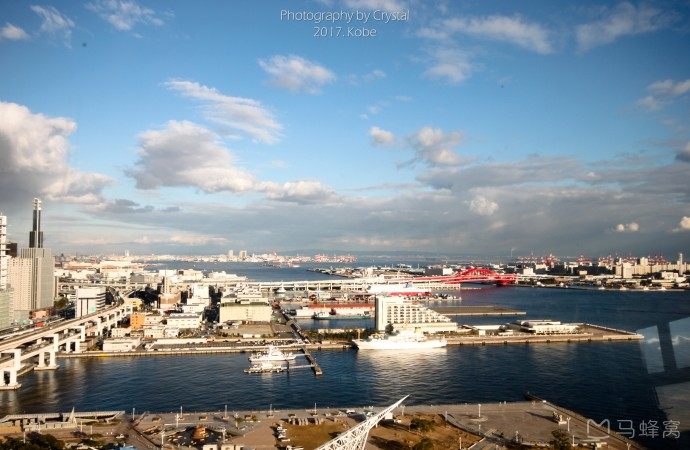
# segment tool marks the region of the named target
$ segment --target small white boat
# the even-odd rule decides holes
[[[265,351],[255,353],[248,357],[251,363],[268,363],[286,361],[291,361],[295,360],[296,356],[294,353],[285,353],[275,346],[269,345]]]

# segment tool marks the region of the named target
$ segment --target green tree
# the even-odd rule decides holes
[[[413,450],[433,450],[434,446],[433,442],[430,438],[426,437],[419,442],[413,446]]]
[[[551,432],[553,439],[549,442],[555,450],[566,450],[571,448],[570,437],[568,433],[560,429],[556,429]]]
[[[27,434],[26,444],[21,439],[7,438],[4,441],[0,442],[0,450],[64,450],[64,443],[53,436],[48,434],[42,434],[34,432]]]
[[[418,417],[414,417],[411,421],[410,425],[410,429],[416,431],[423,433],[429,432],[429,431],[433,430],[434,426],[433,421],[423,419]]]

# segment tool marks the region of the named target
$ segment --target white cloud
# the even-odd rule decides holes
[[[161,187],[190,186],[198,188],[208,193],[221,191],[242,192],[253,189],[255,181],[252,175],[236,167],[231,153],[223,144],[219,136],[207,128],[188,121],[169,121],[163,129],[146,131],[140,134],[139,139],[138,160],[134,167],[125,172],[136,180],[136,187],[140,189],[155,189]]]
[[[294,55],[282,56],[284,55],[276,55],[266,59],[260,59],[258,62],[261,68],[271,76],[271,83],[275,85],[289,90],[293,92],[306,92],[312,94],[319,93],[323,86],[332,82],[336,79],[335,74],[325,67],[301,57]]]
[[[267,198],[273,200],[303,204],[313,204],[324,203],[334,199],[335,195],[334,190],[318,181],[306,180],[300,180],[283,183],[267,182],[260,183],[257,187],[257,190],[264,192]]]
[[[603,18],[592,22],[576,26],[576,38],[579,50],[584,51],[613,42],[621,37],[650,33],[666,27],[673,22],[675,17],[653,7],[645,5],[636,6],[626,1],[603,13]]]
[[[442,129],[427,126],[422,128],[408,138],[411,147],[415,149],[416,153],[416,159],[424,161],[431,165],[446,166],[456,166],[462,163],[462,160],[458,154],[451,149],[459,145],[462,139],[462,133],[458,132],[453,132],[445,133]]]
[[[140,237],[133,240],[132,243],[149,245],[150,244],[162,245],[196,246],[213,244],[216,245],[223,245],[229,243],[226,238],[205,235],[182,233],[174,233],[161,237],[158,233],[155,238],[150,238],[146,235]]]
[[[672,231],[677,232],[686,231],[690,231],[690,217],[686,216],[683,216],[680,221],[677,227]]]
[[[376,126],[370,128],[369,133],[373,145],[392,145],[395,141],[395,135],[391,132],[380,128]]]
[[[44,33],[63,40],[64,44],[69,47],[70,45],[72,30],[75,26],[74,22],[68,17],[59,12],[54,6],[47,6],[31,5],[31,10],[41,17],[42,21],[39,31],[40,33]]]
[[[78,127],[73,120],[62,117],[49,117],[31,112],[27,107],[13,103],[0,102],[0,187],[5,201],[13,201],[12,195],[18,198],[39,194],[54,200],[71,203],[95,203],[100,201],[102,189],[113,181],[103,174],[82,172],[69,167],[68,160],[70,144],[69,137]]]
[[[202,102],[202,110],[207,119],[230,129],[242,131],[258,141],[270,144],[278,142],[281,137],[282,126],[274,117],[273,113],[256,100],[225,95],[215,89],[192,81],[180,80],[171,80],[163,84],[168,88],[184,96]]]
[[[635,104],[640,108],[645,109],[649,111],[655,111],[660,110],[663,106],[663,101],[662,101],[651,95],[649,95],[639,99]]]
[[[680,81],[676,82],[670,79],[656,81],[647,87],[650,94],[638,100],[635,104],[639,107],[651,111],[655,111],[660,109],[673,101],[675,98],[680,97],[690,92],[690,79]]]
[[[480,195],[476,195],[470,202],[470,211],[478,215],[483,216],[489,216],[493,214],[497,211],[498,207],[497,203]]]
[[[15,40],[25,40],[29,38],[29,35],[20,27],[14,25],[10,23],[6,23],[0,30],[0,39]]]
[[[690,92],[690,79],[676,82],[670,79],[667,79],[654,82],[647,88],[656,95],[662,95],[672,97],[680,96]]]
[[[364,81],[371,81],[384,78],[386,77],[386,73],[383,70],[377,69],[374,70],[366,74],[362,77]]]
[[[330,188],[317,181],[301,180],[279,183],[257,180],[252,174],[235,164],[234,156],[216,133],[200,125],[187,121],[169,121],[162,129],[148,130],[139,135],[138,159],[133,167],[124,172],[136,180],[136,187],[143,190],[156,189],[163,187],[195,187],[207,193],[222,192],[241,193],[262,192],[268,199],[302,204],[322,202],[334,198],[335,192]],[[115,207],[128,206],[116,203]]]
[[[147,25],[160,26],[164,24],[164,20],[152,9],[142,6],[134,0],[99,0],[85,4],[86,8],[94,12],[117,29],[121,31],[128,31],[138,24]]]
[[[467,79],[476,67],[470,61],[469,57],[465,52],[451,48],[440,48],[431,52],[431,66],[424,72],[424,76],[434,79],[444,80],[452,84],[458,84]]]
[[[383,10],[389,12],[396,12],[405,9],[405,3],[398,0],[345,0],[345,5],[351,9],[356,10],[360,9],[363,10]]]
[[[353,74],[349,75],[347,79],[350,84],[357,85],[361,83],[359,82],[369,83],[386,77],[386,73],[380,69],[375,69],[370,72],[360,75]]]
[[[615,232],[620,233],[633,233],[639,231],[640,228],[638,223],[634,222],[630,222],[632,223],[625,224],[621,223],[616,225],[614,229]]]
[[[458,33],[498,41],[507,42],[541,54],[547,54],[553,51],[552,45],[549,38],[549,32],[539,24],[527,22],[522,18],[517,16],[513,17],[495,15],[480,17],[460,17],[444,20],[438,29],[422,29],[419,34],[424,37],[443,39],[454,33]]]

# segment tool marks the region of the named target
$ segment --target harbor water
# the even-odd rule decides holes
[[[317,379],[310,370],[297,370],[290,373],[248,375],[242,372],[248,365],[246,354],[68,359],[59,360],[59,370],[31,373],[21,378],[20,390],[0,392],[0,414],[76,410],[172,411],[177,410],[222,410],[227,403],[229,410],[260,410],[288,408],[307,408],[331,406],[384,405],[409,394],[411,404],[472,403],[524,400],[524,393],[529,392],[597,420],[610,419],[613,429],[618,421],[658,421],[659,425],[668,420],[680,421],[680,429],[690,426],[687,400],[690,396],[688,369],[690,365],[690,292],[630,292],[488,286],[461,292],[463,305],[500,305],[528,312],[525,317],[455,317],[460,323],[500,323],[512,320],[551,319],[567,322],[587,322],[645,334],[644,341],[620,342],[491,346],[463,346],[425,351],[398,352],[342,350],[315,351],[314,355],[325,374]],[[301,269],[253,268],[271,276],[262,279],[287,279],[285,271],[296,271],[304,280],[320,275]],[[319,321],[318,327],[348,327],[348,321]],[[651,447],[664,448],[660,440],[651,439],[644,442]],[[354,321],[359,327],[372,322]]]

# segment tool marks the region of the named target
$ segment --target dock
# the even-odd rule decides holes
[[[605,342],[620,342],[639,341],[645,337],[637,333],[592,324],[582,323],[578,333],[546,334],[517,333],[513,334],[454,336],[447,338],[448,345],[498,345],[521,344],[578,343]]]
[[[315,376],[319,376],[323,375],[323,371],[316,361],[314,357],[311,353],[306,346],[302,346],[302,350],[310,364],[310,366],[314,372]]]
[[[492,305],[487,306],[447,306],[429,307],[434,311],[447,316],[521,316],[526,315],[526,311],[521,311],[510,308]]]

